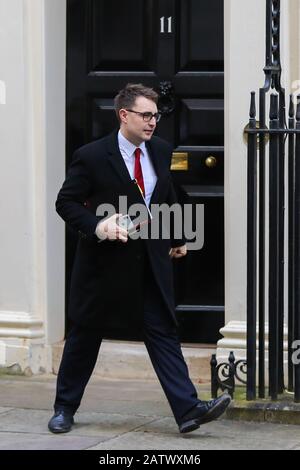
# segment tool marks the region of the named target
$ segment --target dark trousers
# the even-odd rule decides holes
[[[155,371],[170,405],[176,421],[179,423],[183,415],[199,403],[196,390],[189,377],[188,369],[182,354],[176,328],[165,305],[151,272],[148,266],[145,276],[145,287],[143,329],[143,339]],[[57,381],[57,392],[54,406],[55,410],[62,409],[75,413],[79,406],[86,386],[94,369],[102,339],[99,330],[85,328],[76,324],[70,331],[66,339],[65,345]]]

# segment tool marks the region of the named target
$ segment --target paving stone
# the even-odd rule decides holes
[[[12,408],[6,407],[0,407],[0,414],[5,413],[11,410],[12,410]]]
[[[83,450],[99,443],[100,439],[98,438],[77,436],[65,435],[48,435],[50,436],[32,434],[0,432],[0,450]]]
[[[286,436],[286,429],[277,430],[276,437],[273,433],[275,425],[271,425],[267,424],[262,427],[252,428],[252,432],[250,436],[248,423],[239,422],[232,430],[226,421],[221,421],[208,424],[191,433],[184,435],[178,433],[170,419],[166,418],[146,425],[133,433],[129,433],[122,436],[112,438],[93,447],[89,450],[132,450],[136,449],[153,450],[159,449],[162,450],[220,450],[224,449],[233,450],[257,450],[294,449],[298,445],[295,437]]]
[[[122,381],[98,379],[93,378],[88,387],[81,407],[75,418],[76,423],[70,434],[54,435],[48,431],[47,425],[52,413],[52,404],[55,392],[56,376],[24,377],[6,377],[0,376],[0,449],[12,450],[17,449],[57,449],[132,450],[136,449],[163,450],[242,449],[287,449],[300,450],[300,425],[278,424],[267,422],[247,422],[224,419],[208,423],[192,433],[181,435],[171,412],[170,407],[157,381],[149,382],[122,380]],[[202,397],[209,396],[209,391],[201,386],[199,390]]]
[[[152,420],[152,418],[125,414],[84,413],[77,413],[75,420],[75,424],[72,430],[72,435],[89,436],[98,436],[101,438],[108,436],[120,435],[135,429]],[[16,410],[12,410],[1,417],[0,424],[0,431],[4,431],[20,433],[43,434],[49,434],[47,425],[50,417],[49,413],[43,410],[29,410],[20,409]]]

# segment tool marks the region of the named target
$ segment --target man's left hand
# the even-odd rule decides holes
[[[186,256],[187,252],[187,248],[186,245],[182,245],[184,246],[173,248],[172,247],[169,253],[169,254],[171,258],[180,258]]]

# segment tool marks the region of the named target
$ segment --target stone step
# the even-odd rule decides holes
[[[94,372],[94,376],[105,378],[115,379],[152,380],[156,379],[156,375],[153,368],[144,343],[140,342],[133,342],[114,340],[103,340]],[[210,362],[211,356],[215,351],[215,347],[208,345],[192,344],[190,345],[182,344],[182,351],[186,361],[192,381],[196,383],[206,383],[210,382]],[[57,374],[62,354],[64,342],[60,342],[52,346],[52,359],[53,373]]]

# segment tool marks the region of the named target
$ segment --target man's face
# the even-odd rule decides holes
[[[131,106],[130,111],[124,109],[120,110],[121,128],[123,135],[130,141],[134,144],[138,146],[143,142],[150,140],[156,127],[156,119],[153,117],[150,121],[146,122],[141,114],[135,114],[138,113],[142,113],[149,112],[153,114],[158,112],[156,104],[152,101],[140,95],[135,101],[134,105]]]

